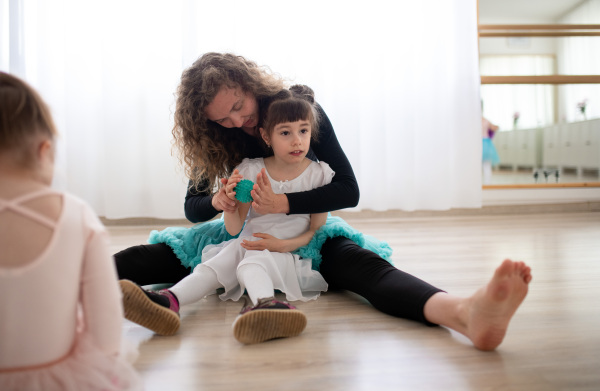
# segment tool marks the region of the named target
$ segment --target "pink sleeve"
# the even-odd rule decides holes
[[[89,206],[84,205],[84,224],[89,233],[83,263],[81,281],[81,300],[84,319],[85,331],[90,335],[97,346],[109,354],[118,354],[120,349],[123,312],[121,298],[121,292],[119,287],[113,258],[110,253],[108,235],[104,227]]]
[[[482,131],[483,131],[487,132],[491,125],[490,121],[484,118],[482,118]]]

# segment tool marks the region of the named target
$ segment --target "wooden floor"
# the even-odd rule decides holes
[[[600,212],[583,213],[411,218],[367,220],[353,219],[348,221],[362,231],[388,241],[394,250],[393,260],[396,266],[454,294],[469,295],[488,280],[497,265],[505,258],[526,261],[532,268],[533,279],[528,297],[513,319],[504,343],[494,352],[475,351],[464,337],[441,327],[431,328],[380,313],[359,297],[349,293],[329,292],[312,302],[297,304],[310,320],[302,336],[247,346],[238,343],[232,336],[231,325],[241,306],[240,302],[222,302],[214,295],[181,310],[182,327],[176,336],[162,337],[124,320],[123,337],[139,345],[139,357],[134,364],[145,380],[147,390],[502,390],[600,390]],[[151,227],[109,227],[114,251],[145,242]]]

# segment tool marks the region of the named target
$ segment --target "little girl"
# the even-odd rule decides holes
[[[131,281],[121,280],[126,318],[163,335],[172,335],[179,329],[179,306],[195,302],[219,288],[225,288],[221,299],[239,300],[246,289],[252,304],[244,307],[233,325],[234,336],[239,341],[246,344],[263,342],[270,339],[297,336],[306,327],[306,317],[292,305],[274,298],[274,289],[285,293],[286,299],[306,301],[317,298],[321,291],[327,291],[327,284],[321,275],[312,269],[312,259],[301,258],[291,252],[309,243],[317,229],[325,223],[328,213],[298,215],[274,214],[262,215],[253,210],[251,202],[241,203],[236,196],[236,187],[243,178],[269,182],[275,193],[295,192],[313,189],[330,183],[335,174],[325,162],[316,163],[306,158],[312,138],[316,139],[318,119],[311,91],[307,87],[297,86],[291,90],[282,90],[267,107],[260,133],[268,148],[272,148],[273,155],[266,158],[246,159],[234,170],[226,185],[226,195],[237,203],[237,211],[224,213],[225,226],[229,234],[234,236],[240,233],[239,237],[217,245],[207,246],[202,252],[202,263],[195,267],[193,272],[170,289],[157,292],[145,291]]]
[[[0,71],[0,250],[0,340],[0,391],[21,390],[102,390],[141,389],[140,381],[130,364],[119,356],[121,340],[122,308],[113,262],[107,243],[107,233],[89,206],[73,196],[50,189],[53,174],[56,131],[48,107],[31,87],[16,77]]]
[[[492,167],[498,165],[500,161],[496,148],[492,140],[494,134],[499,128],[498,126],[493,124],[483,116],[482,118],[482,160],[483,184],[486,185],[491,184],[492,172]]]

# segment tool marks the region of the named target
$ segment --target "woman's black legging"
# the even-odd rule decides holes
[[[351,240],[344,237],[336,237],[326,241],[321,250],[322,258],[320,272],[332,289],[342,289],[356,293],[368,300],[375,308],[389,315],[418,321],[428,325],[433,325],[426,320],[423,311],[424,305],[431,296],[441,290],[413,276],[398,269],[371,251],[362,248]],[[170,247],[162,244],[141,245],[128,248],[114,255],[119,279],[129,279],[140,285],[164,283],[176,283],[188,275],[192,270],[183,266]]]

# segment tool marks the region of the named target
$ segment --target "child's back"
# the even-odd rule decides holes
[[[87,204],[73,196],[50,189],[54,157],[52,123],[39,120],[41,111],[47,110],[37,95],[20,80],[0,72],[0,249],[0,325],[0,390],[105,390],[138,388],[139,380],[131,365],[120,358],[122,311],[119,289],[105,229]]]

